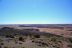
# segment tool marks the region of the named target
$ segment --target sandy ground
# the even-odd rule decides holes
[[[65,30],[61,29],[56,29],[44,28],[37,28],[42,32],[46,32],[58,35],[61,35],[65,37],[72,37],[72,31],[68,31],[64,29]]]

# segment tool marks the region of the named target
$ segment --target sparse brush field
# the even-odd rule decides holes
[[[34,29],[30,28],[28,29],[26,28],[26,29],[23,27],[24,29],[16,29],[16,28],[11,28],[11,27],[3,27],[3,28],[0,28],[0,48],[72,48],[72,38],[68,36],[67,38],[66,36],[63,36],[63,34],[60,35],[57,35],[57,33],[56,34],[53,34],[53,31],[54,31],[54,33],[55,33],[55,31],[57,32],[59,32],[58,34],[63,33],[65,32],[66,34],[67,32],[65,32],[66,30],[64,32],[62,32],[63,31],[63,29],[61,29],[62,31],[59,30],[57,29],[55,30],[48,29],[46,28],[46,29],[45,28],[42,28],[40,30],[36,28],[34,28]],[[39,31],[44,29],[44,31]],[[52,31],[52,32],[49,32],[49,30]],[[48,32],[45,32],[45,31],[48,31]],[[72,36],[71,34],[70,36]],[[21,27],[20,27],[21,28]],[[60,31],[60,32],[59,31]]]
[[[59,36],[50,35],[46,36],[38,35],[33,35],[29,36],[31,35],[26,36],[20,35],[15,35],[17,36],[13,36],[13,38],[4,36],[0,36],[0,48],[72,48],[72,39],[70,38],[66,38]]]

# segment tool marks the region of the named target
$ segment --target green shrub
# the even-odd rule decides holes
[[[6,45],[4,48],[8,48]]]
[[[23,37],[19,37],[19,41],[24,41],[24,38]]]
[[[35,38],[40,38],[40,35],[34,35]]]
[[[1,45],[4,45],[4,43],[1,43]]]

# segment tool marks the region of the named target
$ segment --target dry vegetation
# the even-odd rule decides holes
[[[69,36],[65,36],[66,34],[65,33],[70,31],[67,31],[63,29],[54,29],[54,28],[51,29],[51,28],[36,28],[36,29],[15,29],[15,28],[11,28],[11,27],[4,27],[0,29],[0,48],[72,48],[72,39],[71,36],[69,37]],[[71,32],[71,31],[70,32]],[[65,35],[64,34],[65,34]],[[69,34],[68,34],[69,35]]]

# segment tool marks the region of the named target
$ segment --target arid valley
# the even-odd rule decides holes
[[[0,48],[72,48],[72,24],[15,24],[11,25],[7,24],[9,25],[0,25]]]

